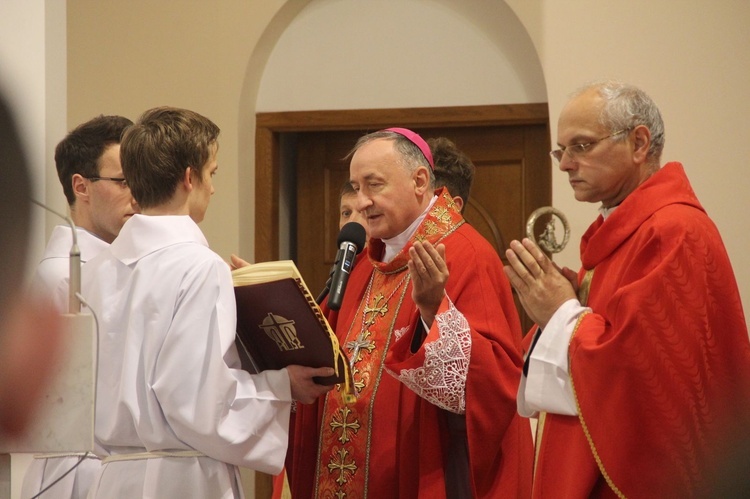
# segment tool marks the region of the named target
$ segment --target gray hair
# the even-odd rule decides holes
[[[586,84],[573,94],[577,96],[591,89],[596,89],[605,102],[599,122],[611,132],[632,129],[640,125],[646,126],[651,134],[651,142],[647,156],[648,160],[659,164],[665,141],[665,135],[664,124],[659,109],[650,97],[643,91],[635,86],[614,80],[601,80]],[[613,140],[625,140],[619,137],[613,137]]]
[[[352,149],[344,159],[350,159],[359,148],[375,140],[382,139],[386,139],[394,141],[394,148],[401,159],[400,163],[408,172],[414,172],[418,167],[422,166],[426,167],[429,173],[430,180],[430,186],[434,188],[435,184],[435,176],[432,168],[427,161],[423,152],[413,143],[401,134],[391,131],[381,130],[379,131],[370,133],[359,138]]]

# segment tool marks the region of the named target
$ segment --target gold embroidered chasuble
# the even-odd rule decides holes
[[[361,261],[359,265],[369,265],[373,267],[348,331],[337,333],[349,356],[357,399],[355,403],[346,405],[336,390],[326,397],[321,426],[316,475],[317,488],[316,497],[349,498],[367,497],[370,469],[378,464],[371,454],[374,439],[389,438],[389,435],[373,435],[375,401],[382,382],[393,384],[395,380],[384,372],[385,358],[391,344],[404,334],[413,333],[418,321],[413,321],[416,307],[411,299],[410,278],[407,265],[409,249],[414,241],[428,241],[435,245],[465,222],[452,199],[443,191],[409,242],[390,263],[378,262],[370,253],[370,261]],[[374,248],[371,242],[370,249],[380,253],[383,244]]]

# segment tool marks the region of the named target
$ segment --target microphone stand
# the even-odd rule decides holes
[[[81,258],[80,249],[78,245],[76,228],[70,216],[64,215],[33,199],[29,199],[33,203],[65,220],[71,229],[72,235],[72,245],[69,256],[69,314],[80,314],[81,306],[81,302],[78,296],[81,289]]]
[[[336,265],[339,262],[335,262],[330,271],[329,276],[324,288],[321,292],[316,299],[316,304],[320,305],[329,293],[333,275],[334,274]]]

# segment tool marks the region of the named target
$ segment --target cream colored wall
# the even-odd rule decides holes
[[[123,115],[135,120],[142,111],[155,106],[166,105],[188,108],[207,116],[221,128],[219,162],[219,172],[214,181],[216,192],[202,227],[212,247],[224,257],[239,250],[240,218],[240,198],[253,198],[253,184],[243,185],[241,194],[238,184],[239,108],[248,63],[264,30],[284,2],[280,0],[224,0],[213,2],[198,0],[102,2],[98,0],[69,0],[68,5],[69,114],[68,123],[72,126],[100,113]],[[242,256],[251,256],[252,247],[248,247]],[[242,141],[253,142],[253,136],[246,136]],[[248,213],[243,219],[252,220]]]
[[[53,153],[56,143],[65,132],[66,102],[65,4],[60,2],[46,2],[42,0],[5,0],[0,7],[0,86],[17,115],[18,124],[25,142],[29,165],[34,179],[34,198],[64,213],[67,207],[54,171]],[[42,254],[46,240],[45,223],[49,229],[62,221],[52,215],[47,216],[40,208],[32,211],[35,218],[30,249],[29,263],[35,267]]]
[[[614,77],[634,83],[645,89],[660,106],[666,125],[666,145],[662,160],[683,162],[696,192],[721,232],[731,258],[743,298],[746,316],[750,310],[750,219],[745,214],[749,208],[750,177],[745,166],[747,142],[750,137],[750,98],[750,31],[746,28],[750,18],[750,4],[744,0],[657,2],[642,0],[623,2],[603,2],[596,0],[557,2],[506,0],[527,28],[536,47],[545,72],[551,117],[559,114],[568,93],[587,80],[605,77]],[[555,173],[552,202],[566,213],[574,226],[574,240],[578,239],[596,213],[594,207],[574,202],[565,174]],[[564,264],[577,265],[577,249],[571,245],[563,255]],[[556,136],[556,121],[552,121],[552,143]]]
[[[390,108],[529,103],[547,101],[543,74],[531,40],[513,12],[505,3],[494,0],[379,0],[375,2],[317,0],[310,3],[293,19],[274,47],[263,72],[256,105],[256,111],[281,111]]]
[[[740,215],[750,180],[740,164],[750,125],[747,119],[750,103],[745,94],[750,82],[747,22],[750,18],[750,4],[742,0],[662,2],[643,0],[604,3],[594,0],[547,2],[539,0],[507,0],[533,40],[545,77],[551,116],[557,116],[567,94],[585,80],[607,76],[622,78],[644,87],[661,106],[667,125],[666,159],[683,161],[701,199],[724,236],[747,305],[750,301],[750,262],[744,251],[750,241],[750,220]],[[261,74],[273,46],[297,13],[309,2],[276,0],[162,1],[99,2],[95,0],[70,0],[68,6],[69,126],[100,112],[116,112],[133,117],[152,105],[168,104],[190,107],[211,117],[222,127],[220,176],[217,180],[218,191],[203,227],[213,247],[224,255],[239,248],[243,255],[251,257],[254,249],[252,207],[253,172],[253,117]],[[563,174],[555,174],[553,190],[554,204],[567,213],[574,226],[574,240],[596,214],[593,206],[575,203]],[[558,258],[567,265],[577,265],[575,244]],[[383,80],[396,81],[399,74],[382,74]]]

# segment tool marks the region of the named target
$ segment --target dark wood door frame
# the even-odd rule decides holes
[[[373,131],[390,126],[399,126],[419,128],[446,127],[450,126],[463,127],[518,125],[548,125],[549,115],[547,103],[415,108],[316,111],[303,111],[260,113],[256,114],[255,191],[255,262],[279,259],[279,197],[281,162],[280,157],[280,133],[303,132],[345,130],[366,130]]]

